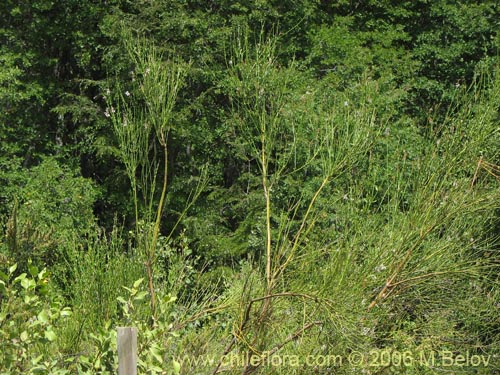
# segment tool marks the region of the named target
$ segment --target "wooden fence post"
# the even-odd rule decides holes
[[[117,327],[117,338],[118,360],[119,364],[118,375],[137,375],[137,328],[133,327]]]

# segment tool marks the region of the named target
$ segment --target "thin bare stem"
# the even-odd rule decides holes
[[[300,337],[308,330],[313,327],[318,325],[322,325],[324,323],[321,321],[315,321],[307,324],[293,333],[288,336],[285,340],[276,346],[271,349],[270,351],[266,352],[266,355],[262,357],[260,362],[256,365],[247,364],[243,370],[242,375],[248,375],[252,373],[258,369],[265,361],[268,358],[284,347],[288,343],[295,340]]]

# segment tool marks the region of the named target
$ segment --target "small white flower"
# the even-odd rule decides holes
[[[145,75],[149,74],[150,72],[150,68],[146,68],[145,71]]]
[[[375,271],[378,272],[384,271],[387,267],[385,265],[381,264],[382,265],[379,265],[375,267]]]
[[[127,91],[129,90],[125,91],[125,94],[127,97],[131,95],[129,91]]]
[[[344,101],[344,105],[346,108],[349,104],[348,101]]]
[[[108,109],[107,107],[104,113],[105,117],[109,118],[110,116],[110,114]]]
[[[106,95],[110,95],[110,90],[108,87],[105,91]]]

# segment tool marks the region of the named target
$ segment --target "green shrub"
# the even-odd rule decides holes
[[[64,358],[58,353],[59,330],[71,314],[70,308],[64,306],[62,299],[56,295],[49,285],[50,275],[46,269],[40,271],[34,264],[28,264],[28,273],[22,273],[16,276],[17,263],[6,269],[0,269],[0,340],[2,347],[0,354],[0,374],[7,374],[70,374],[68,370],[64,370]]]
[[[16,260],[20,265],[26,264],[28,259],[39,265],[61,266],[70,252],[79,251],[82,247],[73,248],[74,244],[83,243],[85,236],[93,231],[95,227],[95,221],[93,213],[93,205],[97,195],[97,191],[91,181],[80,176],[66,167],[62,166],[53,158],[46,158],[41,164],[25,172],[23,177],[24,183],[18,187],[17,198],[12,204],[12,214],[8,224],[7,235],[8,255]],[[64,275],[57,275],[57,271],[53,270],[57,277]]]

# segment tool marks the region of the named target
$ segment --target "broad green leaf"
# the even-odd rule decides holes
[[[25,289],[29,289],[30,285],[30,280],[26,278],[22,278],[21,281],[21,286]]]
[[[17,268],[17,264],[12,265],[9,269],[9,274],[13,274]]]
[[[157,374],[161,374],[163,373],[163,369],[161,367],[154,365],[148,364],[147,367],[149,371],[151,371],[152,374],[159,373]]]
[[[163,359],[161,354],[160,352],[160,348],[156,345],[152,345],[150,352],[153,356],[160,364],[163,363]]]
[[[21,274],[14,279],[14,282],[21,281],[26,278],[27,274],[25,273],[23,273]]]
[[[38,279],[40,280],[47,277],[47,271],[48,270],[44,269],[38,273]]]
[[[173,296],[169,294],[170,295],[165,296],[163,299],[164,302],[167,303],[171,303],[176,301],[177,299],[177,297],[175,296]]]
[[[127,302],[122,296],[118,296],[120,297],[117,297],[117,299],[119,302],[123,304],[127,304]]]
[[[101,366],[101,360],[99,356],[94,363],[94,369],[99,369]]]
[[[35,276],[38,274],[38,268],[34,265],[30,264],[28,267],[28,272],[29,270],[30,275],[34,277]]]
[[[46,333],[44,334],[45,338],[49,340],[49,341],[53,341],[55,340],[57,336],[53,330],[51,329],[48,330],[44,332]]]
[[[177,361],[174,359],[172,361],[173,364],[174,374],[180,374],[181,366],[181,364]]]
[[[90,364],[90,362],[89,358],[83,355],[82,354],[79,358],[79,361],[82,363],[86,364]]]
[[[142,282],[143,282],[144,278],[142,278],[137,280],[136,280],[133,285],[133,288],[136,289],[137,289]]]
[[[20,336],[21,341],[23,341],[23,342],[28,340],[29,336],[27,332],[28,331],[23,331]]]
[[[132,293],[132,289],[129,288],[125,286],[122,286],[122,288],[123,288],[129,292],[130,293]]]
[[[34,295],[26,295],[25,294],[24,299],[25,304],[29,305],[38,300],[38,296]]]
[[[39,355],[39,356],[33,359],[32,359],[31,363],[32,361],[32,365],[36,365],[37,364],[43,359],[43,355]]]
[[[72,312],[70,308],[68,307],[66,307],[60,311],[60,316],[63,317],[71,316],[72,314]]]
[[[138,301],[142,301],[148,294],[148,292],[146,291],[141,291],[143,292],[139,292],[134,298],[134,300]]]
[[[7,282],[9,278],[8,275],[1,271],[0,272],[0,281],[4,281]]]
[[[43,309],[38,315],[38,320],[44,323],[50,322],[49,321],[49,316],[47,310]]]

